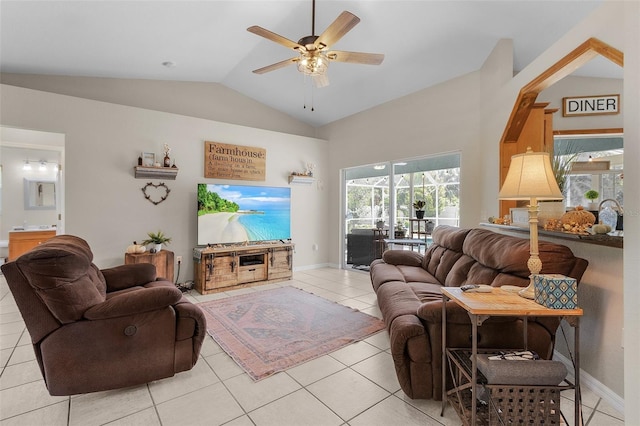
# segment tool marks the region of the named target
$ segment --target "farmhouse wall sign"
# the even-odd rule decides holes
[[[210,178],[261,181],[265,181],[266,150],[261,148],[219,143],[220,142],[205,141],[204,154],[204,178]]]
[[[620,97],[619,93],[614,95],[602,95],[594,96],[572,97],[563,97],[563,117],[591,115],[597,115],[618,114],[620,111]]]

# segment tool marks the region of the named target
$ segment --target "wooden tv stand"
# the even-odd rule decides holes
[[[222,245],[210,247],[194,248],[194,265],[195,289],[202,294],[208,294],[228,290],[232,287],[238,288],[291,279],[292,275],[293,252],[294,244],[278,242],[243,245]]]

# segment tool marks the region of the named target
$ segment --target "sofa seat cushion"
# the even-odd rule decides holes
[[[441,290],[442,286],[440,284],[436,284],[424,282],[423,283],[417,282],[407,283],[416,296],[422,303],[426,303],[434,301],[442,301],[442,295]]]

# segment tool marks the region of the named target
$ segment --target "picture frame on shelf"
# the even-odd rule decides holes
[[[511,224],[512,226],[527,227],[529,226],[529,213],[528,208],[510,208]]]
[[[155,161],[155,153],[147,152],[143,152],[142,155],[142,165],[145,167],[154,167]]]

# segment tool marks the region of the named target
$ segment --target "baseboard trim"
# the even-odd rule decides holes
[[[611,390],[588,373],[581,369],[580,372],[581,388],[587,388],[604,400],[623,417],[624,415],[624,399]],[[558,351],[554,351],[554,359],[556,359],[564,364],[569,372],[568,376],[569,380],[575,380],[575,376],[572,361]]]
[[[330,263],[326,263],[324,264],[307,265],[303,266],[295,267],[293,268],[293,272],[311,270],[332,267]]]

